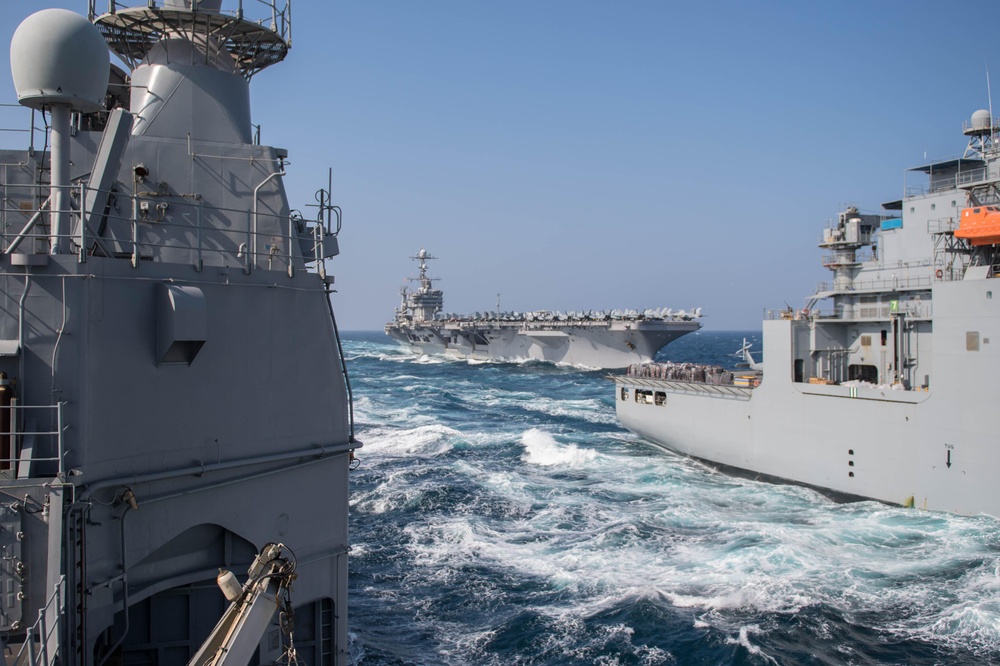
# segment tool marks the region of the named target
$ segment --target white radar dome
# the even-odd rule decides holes
[[[971,127],[975,130],[985,130],[990,129],[991,123],[991,115],[989,111],[984,109],[973,112],[971,119]]]
[[[54,104],[65,104],[84,112],[92,112],[101,108],[108,86],[110,67],[109,50],[99,30],[82,16],[71,11],[62,9],[45,9],[29,16],[19,25],[12,37],[10,55],[12,75],[19,102],[23,105],[37,109]]]

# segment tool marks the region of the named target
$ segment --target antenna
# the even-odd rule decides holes
[[[990,81],[988,66],[988,60],[985,64],[986,68],[987,87],[988,93],[988,100],[990,117],[991,129],[991,135],[992,133],[992,126],[993,120],[992,103]]]

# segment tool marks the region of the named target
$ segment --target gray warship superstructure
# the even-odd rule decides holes
[[[748,368],[717,383],[678,377],[656,364],[631,367],[625,376],[615,376],[617,413],[624,427],[661,446],[743,474],[803,484],[844,496],[959,513],[1000,516],[1000,447],[992,414],[1000,394],[1000,280],[1000,125],[989,111],[977,111],[963,127],[969,145],[963,156],[929,163],[910,170],[904,198],[883,204],[883,213],[864,214],[849,206],[822,235],[823,263],[833,273],[833,282],[821,284],[803,309],[775,311],[763,323],[763,369]]]
[[[127,9],[112,0],[99,17],[91,0],[90,19],[62,9],[44,10],[24,19],[10,45],[14,86],[31,124],[21,148],[0,150],[0,590],[0,635],[7,664],[183,664],[193,657],[229,603],[214,582],[221,566],[246,572],[258,553],[295,552],[294,573],[295,645],[299,659],[314,664],[347,664],[347,485],[354,442],[347,379],[329,298],[331,281],[323,262],[337,253],[338,211],[322,189],[320,220],[308,223],[290,211],[283,182],[287,151],[259,144],[250,118],[249,81],[253,74],[283,59],[289,47],[289,8],[270,1],[254,4],[265,16],[244,16],[242,3],[225,13],[219,0],[165,0]],[[274,663],[289,646],[287,608],[257,640],[259,663]],[[110,50],[131,70],[110,64]],[[316,112],[290,103],[288,113]],[[251,570],[276,572],[268,561]]]
[[[404,287],[401,293],[401,305],[396,310],[394,319],[385,326],[385,333],[409,349],[422,354],[441,354],[454,358],[515,361],[536,360],[592,368],[623,368],[632,363],[650,361],[659,350],[679,337],[699,329],[700,307],[689,312],[666,310],[617,310],[609,312],[565,313],[544,311],[524,313],[500,311],[498,301],[497,311],[464,315],[443,312],[443,292],[433,287],[434,279],[427,276],[427,260],[435,258],[422,249],[412,259],[419,261],[419,287],[411,291]]]

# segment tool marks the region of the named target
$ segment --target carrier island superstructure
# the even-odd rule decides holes
[[[435,279],[427,276],[427,261],[435,258],[422,248],[412,259],[419,261],[418,287],[411,291],[404,287],[401,292],[401,304],[396,310],[394,319],[385,326],[385,333],[410,350],[425,354],[441,354],[455,358],[515,361],[536,360],[592,368],[623,368],[629,364],[651,360],[660,349],[679,337],[699,329],[700,308],[676,312],[668,309],[562,313],[545,311],[524,313],[500,311],[498,302],[497,311],[464,315],[443,312],[443,291],[432,286]]]
[[[283,183],[287,151],[260,144],[249,114],[250,76],[285,58],[290,42],[289,7],[269,1],[222,9],[220,0],[152,0],[134,8],[91,0],[88,18],[62,9],[43,10],[24,19],[11,43],[12,75],[28,133],[2,135],[19,145],[0,151],[0,630],[7,664],[187,664],[229,604],[215,583],[220,567],[276,575],[274,553],[294,553],[298,568],[282,565],[286,579],[294,578],[294,636],[298,657],[311,664],[347,664],[347,484],[353,440],[346,376],[329,298],[332,280],[323,262],[337,253],[337,211],[323,189],[320,221],[307,222],[291,212]],[[274,663],[289,645],[287,611],[258,639],[260,663]],[[209,656],[225,658],[226,648],[208,645]],[[290,116],[316,110],[289,103]],[[113,51],[126,67],[110,64]]]
[[[1000,123],[987,111],[977,111],[962,127],[969,144],[963,156],[929,163],[908,171],[904,197],[884,204],[882,214],[865,214],[848,207],[822,236],[823,263],[832,273],[832,281],[821,285],[803,309],[772,312],[763,323],[763,374],[737,372],[736,383],[713,384],[672,379],[669,370],[653,365],[631,367],[625,376],[615,376],[617,413],[623,425],[653,443],[740,473],[804,484],[840,495],[965,514],[985,513],[1000,518],[1000,445],[993,416],[1000,390],[1000,227]]]

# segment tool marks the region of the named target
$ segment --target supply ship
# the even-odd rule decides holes
[[[329,298],[332,280],[324,262],[338,253],[339,210],[330,203],[330,189],[321,190],[321,218],[310,223],[291,213],[283,182],[289,151],[260,144],[250,116],[249,81],[258,72],[283,60],[290,46],[290,6],[270,0],[223,11],[220,0],[151,0],[133,8],[89,0],[89,18],[63,9],[41,10],[22,21],[11,42],[11,70],[23,117],[22,133],[4,133],[18,144],[0,151],[0,591],[0,634],[5,663],[50,665],[278,663],[347,664],[347,491],[354,440],[347,377]],[[315,112],[290,104],[288,113]],[[128,69],[111,64],[112,51]]]
[[[845,498],[870,498],[901,505],[966,514],[1000,515],[1000,493],[995,478],[1000,468],[1000,452],[991,415],[1000,394],[995,380],[1000,374],[1000,253],[1000,122],[988,111],[979,110],[962,126],[968,145],[962,157],[931,162],[906,171],[905,197],[883,204],[881,213],[864,214],[852,206],[839,214],[836,224],[825,230],[819,244],[833,281],[821,284],[802,309],[770,312],[763,324],[763,368],[732,374],[702,371],[699,377],[681,376],[655,364],[633,366],[623,375],[615,376],[617,414],[623,426],[655,444],[741,474],[808,485]]]
[[[700,329],[701,308],[695,308],[691,312],[666,310],[614,310],[610,312],[565,313],[544,311],[524,313],[500,311],[499,302],[495,312],[460,315],[443,312],[443,291],[432,286],[435,279],[427,276],[427,261],[435,258],[422,249],[412,259],[419,261],[419,287],[411,291],[404,287],[401,292],[401,303],[395,312],[395,318],[385,326],[385,333],[408,349],[421,354],[442,354],[454,358],[517,361],[534,360],[593,368],[623,368],[632,363],[650,361],[660,349],[681,336]]]

